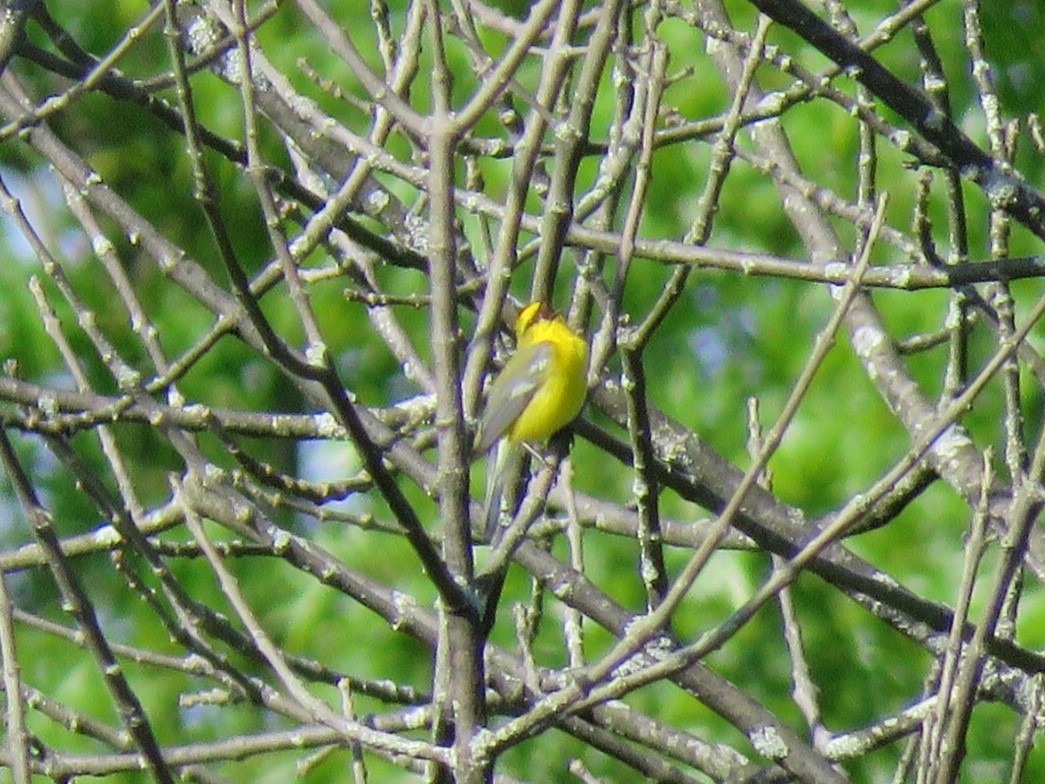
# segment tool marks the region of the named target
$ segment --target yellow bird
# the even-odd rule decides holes
[[[573,420],[582,408],[586,394],[587,345],[584,339],[569,328],[564,319],[540,301],[527,304],[518,315],[515,325],[517,349],[493,383],[481,421],[476,443],[479,453],[487,452],[502,436],[508,448],[501,451],[493,474],[496,478],[488,500],[487,518],[488,530],[500,512],[500,490],[509,462],[508,454],[521,444],[545,441]]]
[[[487,452],[502,435],[511,443],[544,441],[574,419],[582,407],[586,394],[586,372],[588,349],[586,342],[568,326],[562,318],[542,302],[531,302],[520,311],[515,324],[517,348],[492,385],[480,426],[477,447],[479,452]]]

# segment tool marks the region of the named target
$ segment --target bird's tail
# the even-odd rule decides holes
[[[499,523],[504,518],[511,519],[517,508],[520,496],[519,487],[526,451],[522,444],[514,443],[506,438],[500,440],[495,448],[490,451],[490,458],[488,462],[484,540],[495,545],[501,530]]]

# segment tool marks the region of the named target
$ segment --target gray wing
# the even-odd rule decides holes
[[[519,416],[532,399],[547,371],[553,349],[547,342],[519,349],[511,358],[492,385],[480,425],[476,448],[479,453],[487,452]]]

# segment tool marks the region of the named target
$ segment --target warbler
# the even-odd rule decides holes
[[[569,327],[563,318],[541,301],[528,303],[520,312],[515,323],[516,350],[492,384],[477,436],[476,447],[479,453],[487,452],[500,438],[505,440],[491,474],[495,478],[488,498],[487,517],[487,535],[492,534],[500,509],[500,497],[505,475],[510,469],[512,456],[521,454],[521,444],[544,442],[574,419],[582,408],[586,395],[586,376],[588,349],[586,341]]]

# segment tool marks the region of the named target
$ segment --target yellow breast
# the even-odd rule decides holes
[[[507,435],[512,442],[526,441],[531,442],[544,441],[575,418],[583,405],[586,394],[586,371],[588,351],[586,342],[572,331],[559,316],[550,319],[536,321],[528,325],[519,337],[519,347],[547,344],[551,350],[549,361],[543,372],[542,382],[528,404],[508,430]]]

